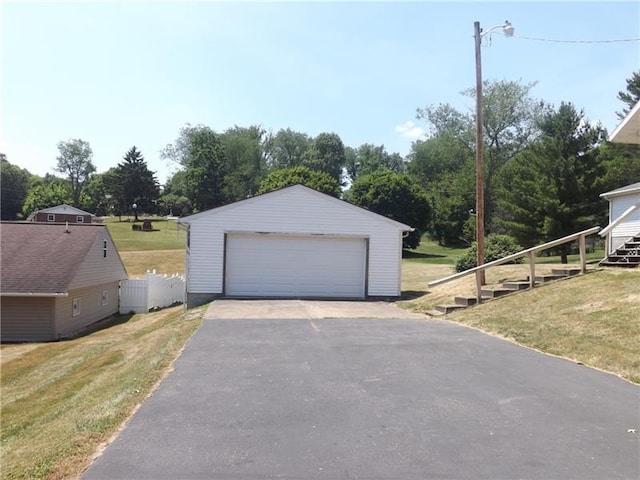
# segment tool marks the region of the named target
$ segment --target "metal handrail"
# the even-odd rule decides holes
[[[586,273],[586,244],[585,240],[586,236],[596,233],[600,231],[600,227],[596,226],[589,229],[566,236],[507,256],[472,268],[428,283],[429,288],[476,273],[477,301],[481,302],[481,294],[480,292],[482,285],[480,281],[478,272],[481,272],[491,267],[503,264],[525,256],[529,256],[530,272],[530,288],[533,288],[535,280],[535,253],[578,239],[579,239],[580,259],[582,273]]]

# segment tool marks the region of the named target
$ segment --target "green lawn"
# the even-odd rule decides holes
[[[409,262],[448,265],[455,265],[459,256],[463,255],[466,250],[464,247],[446,247],[438,244],[438,242],[430,240],[425,237],[422,239],[421,243],[416,249],[403,251],[403,258]]]
[[[186,245],[186,233],[184,229],[179,228],[175,220],[167,220],[164,218],[151,218],[153,231],[136,231],[131,228],[134,224],[132,217],[122,217],[122,222],[116,217],[107,219],[106,224],[113,238],[119,252],[136,251],[167,250],[174,250],[185,249]],[[142,220],[136,224],[142,226]]]

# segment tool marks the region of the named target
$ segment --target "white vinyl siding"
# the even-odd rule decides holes
[[[640,209],[636,209],[633,213],[626,217],[621,223],[614,227],[610,234],[611,241],[610,250],[612,252],[630,238],[640,233]],[[612,222],[625,212],[630,207],[640,202],[640,193],[618,196],[610,199],[610,217],[609,221]]]
[[[245,234],[237,235],[229,234],[227,240],[225,279],[225,294],[231,296],[364,298],[366,260],[366,239],[349,237],[303,236]]]
[[[267,232],[271,234],[281,234],[305,236],[318,235],[369,238],[366,296],[400,296],[400,269],[403,225],[303,187],[291,187],[185,218],[190,230],[190,241],[187,255],[188,293],[203,294],[223,294],[224,270],[225,234],[231,234]]]

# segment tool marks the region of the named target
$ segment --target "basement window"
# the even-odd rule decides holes
[[[81,305],[79,296],[75,298],[73,298],[72,303],[72,316],[78,316],[80,313],[80,309]]]

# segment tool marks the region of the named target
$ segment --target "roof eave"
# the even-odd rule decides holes
[[[613,143],[634,144],[640,144],[640,100],[625,117],[619,125],[614,130],[609,137],[609,141]]]

